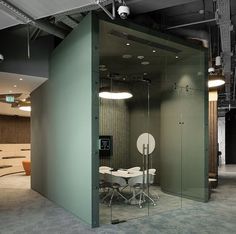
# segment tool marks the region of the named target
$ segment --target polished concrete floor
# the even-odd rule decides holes
[[[119,233],[121,234],[126,233],[130,234],[145,233],[155,234],[156,233],[171,233],[187,234],[192,233],[201,234],[206,233],[219,234],[236,233],[236,166],[221,166],[219,174],[219,186],[213,192],[209,203],[198,203],[197,206],[185,206],[176,209],[163,211],[159,213],[144,217],[130,220],[126,222],[114,225],[108,224],[95,229],[91,229],[80,221],[74,216],[35,192],[29,189],[29,177],[20,174],[0,178],[0,234],[22,233],[26,234],[31,233],[53,234],[60,233],[77,233],[81,234],[92,233]]]

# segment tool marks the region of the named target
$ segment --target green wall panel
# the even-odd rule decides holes
[[[54,51],[51,57],[50,64],[50,72],[49,81],[32,93],[32,188],[76,215],[82,220],[93,226],[98,226],[97,188],[96,184],[98,176],[98,152],[97,148],[98,130],[98,111],[97,94],[98,74],[97,35],[95,21],[92,15],[88,15]]]

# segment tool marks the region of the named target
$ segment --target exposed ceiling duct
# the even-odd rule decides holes
[[[231,86],[231,54],[231,32],[233,28],[231,24],[230,13],[230,0],[217,0],[218,13],[219,15],[218,24],[220,29],[221,41],[222,54],[223,62],[223,69],[226,81],[225,87],[226,97],[227,100],[230,100]]]
[[[170,31],[173,32],[177,35],[186,37],[188,39],[196,40],[201,42],[203,47],[208,48],[209,46],[209,35],[206,31],[193,29],[180,28]]]

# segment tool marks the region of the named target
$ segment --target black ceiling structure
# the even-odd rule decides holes
[[[217,69],[221,69],[225,77],[226,83],[224,87],[219,90],[219,114],[222,115],[231,108],[236,108],[236,92],[235,88],[236,78],[235,31],[236,21],[236,1],[232,0],[168,0],[164,1],[148,0],[126,0],[125,3],[130,9],[130,14],[127,20],[165,33],[172,34],[202,45],[209,48],[209,61],[214,64],[215,56],[221,56],[222,60],[222,66]],[[28,33],[29,40],[35,40],[46,35],[50,34],[61,40],[76,26],[90,10],[104,12],[104,8],[116,15],[118,18],[117,10],[119,6],[124,0],[80,0],[76,1],[60,0],[61,1],[54,0],[50,1],[44,0],[40,1],[34,0],[30,1],[24,0],[0,0],[0,34],[11,32],[15,30],[19,33],[26,33],[25,27],[29,28]]]

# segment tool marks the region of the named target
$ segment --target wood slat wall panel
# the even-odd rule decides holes
[[[218,127],[217,108],[217,101],[210,101],[209,104],[209,173],[215,174],[217,177],[218,173],[217,156],[218,151],[217,147],[218,137]]]
[[[28,117],[10,116],[0,115],[0,144],[19,144],[30,143],[30,118]]]
[[[5,167],[3,166],[8,165],[11,167],[1,168],[0,171],[0,177],[9,174],[14,173],[18,173],[24,171],[22,163],[22,161],[26,160],[30,160],[30,147],[31,147],[30,144],[0,144],[0,167]],[[22,152],[22,149],[29,149],[29,150],[25,151],[23,150]]]
[[[109,166],[116,169],[121,168],[128,168],[130,164],[129,140],[130,130],[130,116],[128,107],[125,100],[112,100],[100,99],[99,130],[100,135],[113,135],[113,156],[110,158],[100,158],[100,165]]]

